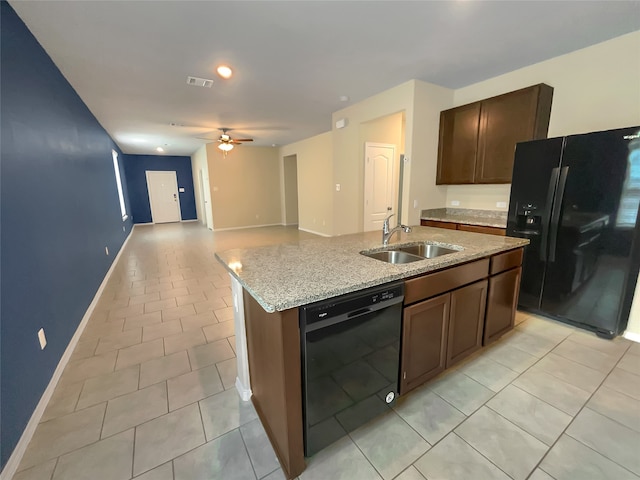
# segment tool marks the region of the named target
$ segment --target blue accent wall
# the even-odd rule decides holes
[[[152,219],[146,180],[146,171],[176,171],[178,187],[185,188],[184,192],[179,193],[181,216],[182,220],[192,220],[197,219],[191,162],[191,158],[187,156],[128,155],[124,156],[124,167],[127,177],[129,189],[129,195],[134,223],[151,223]]]
[[[123,222],[120,210],[111,151],[117,147],[8,3],[0,1],[1,37],[0,119],[1,133],[0,212],[1,216],[0,351],[0,460],[3,468],[15,447],[71,339],[110,266],[132,227],[131,220]],[[40,349],[36,332],[44,327],[48,342],[44,350]],[[110,256],[105,255],[105,246],[109,248]]]

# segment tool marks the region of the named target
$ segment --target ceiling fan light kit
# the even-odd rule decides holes
[[[240,139],[235,139],[231,137],[231,136],[227,134],[228,128],[221,128],[222,133],[218,139],[218,148],[223,151],[223,152],[226,157],[226,153],[234,148],[235,145],[240,145],[244,142],[251,142],[254,140],[250,138]]]

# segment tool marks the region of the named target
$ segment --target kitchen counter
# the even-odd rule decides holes
[[[503,211],[465,209],[455,208],[438,208],[440,209],[423,210],[421,213],[421,220],[429,220],[490,227],[501,228],[506,228],[507,222],[507,212]]]
[[[411,233],[395,233],[389,247],[416,242],[428,242],[459,250],[455,253],[405,264],[395,265],[361,255],[362,250],[382,250],[381,232],[368,232],[334,237],[305,240],[293,243],[265,246],[246,249],[234,249],[216,253],[216,257],[267,312],[283,311],[299,306],[396,280],[407,278],[485,257],[529,244],[526,239],[472,233],[461,231],[415,226]]]

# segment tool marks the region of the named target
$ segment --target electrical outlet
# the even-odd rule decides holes
[[[460,201],[456,200],[453,200],[450,202],[451,206],[458,206],[460,205]]]
[[[496,205],[497,208],[507,208],[507,203],[505,202],[497,202]]]
[[[40,345],[42,351],[46,346],[47,344],[47,342],[44,330],[42,327],[38,332],[38,338]]]
[[[107,246],[105,246],[105,253],[108,257],[109,254],[109,250]]]
[[[413,203],[413,207],[414,209],[418,208],[418,200],[414,200]]]
[[[335,188],[337,192],[341,191],[341,184],[337,183],[335,186]]]

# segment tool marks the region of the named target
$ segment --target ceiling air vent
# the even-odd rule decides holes
[[[195,77],[191,76],[187,76],[187,83],[188,85],[204,87],[209,88],[211,88],[213,84],[213,80]]]

